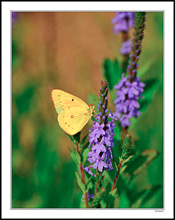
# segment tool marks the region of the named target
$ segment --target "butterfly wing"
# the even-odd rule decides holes
[[[86,108],[82,108],[74,106],[66,109],[60,112],[60,113],[58,116],[58,121],[60,126],[64,131],[70,135],[73,135],[77,133],[82,130],[83,127],[87,124],[91,117],[91,114],[88,114],[88,109]]]
[[[55,89],[57,90],[52,90],[51,96],[56,110],[58,114],[58,121],[61,128],[67,133],[71,135],[73,135],[77,133],[82,130],[83,127],[87,124],[91,117],[92,116],[92,112],[89,107],[84,101],[77,97],[61,90]]]
[[[84,101],[77,97],[61,90],[55,89],[56,90],[52,90],[51,95],[55,108],[58,114],[60,114],[61,111],[71,107],[83,108],[86,109],[90,107],[84,102]]]

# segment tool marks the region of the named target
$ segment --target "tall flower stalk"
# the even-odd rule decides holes
[[[128,75],[132,76],[131,77],[130,80],[131,82],[135,80],[137,73],[138,64],[139,56],[141,52],[142,46],[142,41],[144,36],[145,20],[145,12],[138,12],[137,14],[136,12],[135,24],[135,28],[134,26],[135,31],[134,34],[133,43],[131,47],[132,49],[130,56],[130,59],[129,64],[127,70]]]
[[[126,134],[127,129],[131,124],[130,120],[132,117],[136,117],[136,118],[142,113],[138,110],[140,106],[138,99],[142,97],[141,96],[143,92],[143,88],[145,85],[144,83],[140,82],[140,77],[137,77],[137,72],[139,56],[141,52],[142,45],[141,45],[143,38],[144,34],[145,20],[145,12],[138,12],[137,14],[136,12],[135,24],[134,29],[135,29],[133,42],[131,47],[132,49],[130,56],[129,64],[127,68],[127,71],[128,77],[124,77],[124,74],[122,74],[122,78],[120,82],[115,86],[116,92],[117,97],[114,102],[116,110],[115,111],[114,116],[115,116],[120,120],[121,124],[121,125],[124,129]]]
[[[92,128],[90,129],[89,140],[89,145],[90,151],[88,154],[88,160],[91,166],[83,168],[88,172],[88,173],[92,175],[97,177],[97,182],[98,180],[98,174],[103,172],[105,170],[109,170],[110,172],[113,168],[112,165],[111,160],[113,157],[111,147],[115,146],[114,145],[114,141],[113,139],[114,133],[113,128],[115,127],[114,120],[111,121],[109,118],[109,115],[107,107],[108,107],[108,85],[106,81],[101,81],[101,88],[99,91],[99,96],[100,100],[98,108],[99,114],[96,115]],[[91,171],[96,171],[96,176],[95,173]]]

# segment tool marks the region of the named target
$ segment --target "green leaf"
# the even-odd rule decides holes
[[[128,159],[123,160],[121,169],[120,170],[120,174],[123,173],[127,166],[127,164],[134,155],[132,155],[127,158]],[[118,161],[121,161],[121,157],[120,160]]]
[[[127,165],[126,170],[125,168],[125,173],[129,174],[131,176],[138,174],[141,170],[148,166],[159,154],[159,152],[153,149],[148,149],[142,152],[142,153],[131,158]]]
[[[161,189],[163,187],[160,185],[156,185],[150,188],[152,189],[148,190],[147,189],[147,194],[142,201],[140,205],[140,207],[144,205],[142,204],[144,204],[150,200],[156,195],[154,194],[158,192],[157,191]]]
[[[112,130],[114,130],[115,136],[114,137],[119,141],[121,141],[121,127],[118,121],[116,124],[116,127]]]
[[[116,187],[118,190],[119,197],[121,196],[119,195],[123,192],[122,191],[127,189],[128,188],[129,178],[128,176],[120,173],[117,180]]]
[[[129,157],[124,160],[123,159],[122,165],[127,164],[125,163],[129,162],[129,160],[135,155],[130,155]]]
[[[106,179],[105,183],[106,181],[110,181],[111,185],[112,186],[114,179],[116,175],[116,169],[111,170],[113,171],[108,172],[105,170],[104,169],[105,181]]]
[[[130,194],[131,198],[131,204],[132,202],[131,207],[132,208],[138,208],[140,205],[142,201],[146,195],[148,191],[148,189],[145,189],[141,191],[136,193],[136,192],[132,194]],[[134,191],[133,189],[132,191]]]
[[[85,148],[82,154],[83,163],[85,163],[88,157],[89,149],[87,146],[86,150]],[[88,142],[87,145],[88,147]]]
[[[108,200],[107,204],[109,208],[113,208],[114,206],[114,202],[118,195],[117,194],[117,188],[115,189],[109,193],[108,198]]]
[[[83,193],[85,192],[85,185],[84,185],[80,176],[76,171],[75,173],[77,180],[77,182]]]
[[[76,150],[69,150],[71,158],[72,158],[75,163],[79,165],[81,161],[81,158],[79,154]]]
[[[137,193],[132,200],[134,201],[131,206],[131,208],[136,208],[143,207],[145,203],[152,199],[155,195],[156,192],[161,188],[163,187],[160,185],[156,185],[152,187],[149,188],[151,189],[145,189],[140,192]]]
[[[116,174],[118,171],[118,167],[116,163],[115,162],[114,160],[114,165],[116,166],[114,166],[116,170]]]
[[[83,147],[82,147],[85,142],[88,135],[88,134],[85,136],[84,136],[79,146],[80,151],[83,150]]]
[[[80,208],[87,208],[85,206],[85,202],[81,201],[80,206]]]
[[[74,137],[68,134],[67,135],[74,144],[76,144],[75,139],[73,138]]]
[[[105,190],[107,195],[111,190],[113,182],[111,181],[110,180],[109,176],[105,174],[110,173],[106,171],[104,171],[103,175],[104,173],[104,177],[102,182],[102,186]]]
[[[128,165],[123,165],[120,170],[120,174],[123,173],[127,166]]]
[[[93,182],[91,181],[93,178],[93,176],[90,176],[86,182],[86,184],[87,190],[92,189],[94,186]]]
[[[117,188],[113,190],[108,194],[111,195],[115,200],[117,197]]]
[[[100,201],[101,208],[107,208],[107,203],[104,199]]]
[[[94,184],[91,180],[90,183],[89,181],[87,187],[88,191],[89,189],[93,189],[94,188]]]
[[[76,133],[78,134],[73,135],[74,140],[79,143],[80,143],[80,138],[81,132]]]
[[[88,185],[92,179],[93,176],[89,176],[91,177],[86,181],[86,185],[88,186]]]
[[[147,99],[144,95],[144,99],[141,99],[139,103],[140,103],[140,109],[139,110],[141,111],[142,115],[141,116],[144,114],[151,103],[151,101],[148,97]],[[134,118],[134,119],[138,121],[138,118]],[[140,120],[140,115],[139,118]]]
[[[72,135],[67,134],[67,135],[75,146],[77,144],[75,143],[80,143],[80,138],[81,132],[78,132],[78,133],[72,136]]]
[[[113,61],[112,61],[109,59],[105,59],[104,64],[103,62],[103,66],[104,76],[106,80],[107,80],[109,89],[112,90],[115,84],[116,85],[120,80],[122,71],[121,70],[119,66],[118,60],[116,59]]]
[[[143,96],[145,97],[144,100],[146,99],[147,100],[152,100],[153,98],[153,94],[156,90],[159,84],[159,79],[155,78],[151,79],[149,79],[144,81],[145,84]]]
[[[119,82],[121,78],[122,70],[119,65],[119,63],[117,59],[115,59],[113,63],[114,77],[115,79],[116,77],[116,83],[118,83]]]
[[[86,137],[85,135],[82,140],[80,145],[83,145],[85,142],[88,135],[87,133]]]
[[[122,194],[121,192],[120,197],[119,208],[129,208],[130,206],[130,202],[127,194],[126,191],[122,191]]]
[[[109,192],[103,199],[101,202],[101,205],[104,206],[105,206],[105,205],[105,203],[108,208],[114,208],[114,202],[118,195],[117,194],[117,188],[115,189],[114,190]],[[104,209],[105,208],[107,207],[104,207]]]
[[[119,163],[119,157],[121,150],[121,144],[114,136],[114,146],[115,147],[111,148],[113,157],[113,161],[117,164]]]

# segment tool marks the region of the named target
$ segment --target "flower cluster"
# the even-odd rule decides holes
[[[116,12],[116,16],[112,19],[112,22],[114,25],[113,29],[115,34],[118,34],[120,32],[128,32],[130,28],[134,26],[134,13],[132,12]]]
[[[129,35],[128,33],[130,28],[134,26],[135,18],[135,14],[132,12],[116,12],[116,16],[112,19],[112,23],[114,24],[113,29],[115,34],[118,34],[120,31],[122,34],[122,40],[123,38],[122,49],[121,47],[120,52],[123,56],[127,56],[131,51],[131,45],[132,43],[130,39],[129,41]]]
[[[127,55],[131,52],[131,48],[132,42],[131,40],[126,40],[128,41],[124,41],[122,44],[122,48],[120,48],[120,53],[123,55]]]
[[[133,117],[137,117],[136,118],[142,113],[137,109],[141,106],[140,105],[137,99],[141,98],[141,94],[144,92],[143,88],[145,85],[144,83],[140,82],[140,77],[136,77],[134,81],[132,82],[127,79],[132,77],[125,78],[123,73],[121,81],[114,87],[117,91],[116,96],[117,94],[117,97],[114,102],[116,110],[114,114],[114,116],[118,118],[120,121],[121,122],[121,126],[124,127],[130,126],[131,123],[130,123],[129,119]]]
[[[110,121],[108,112],[107,108],[108,104],[108,97],[107,99],[108,90],[107,83],[102,81],[101,84],[101,88],[99,92],[100,94],[100,100],[99,104],[98,109],[100,113],[96,115],[95,120],[91,129],[90,128],[89,141],[89,148],[91,148],[91,150],[88,154],[88,159],[87,159],[91,165],[88,167],[83,168],[90,174],[94,176],[95,176],[90,169],[92,168],[95,169],[99,169],[97,170],[102,173],[103,169],[109,169],[110,171],[113,169],[112,165],[111,160],[113,157],[111,147],[115,146],[114,145],[114,141],[113,139],[114,133],[113,128],[115,127],[114,120]]]

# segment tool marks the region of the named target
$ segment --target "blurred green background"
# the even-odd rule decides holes
[[[68,147],[72,148],[72,144],[68,138],[58,125],[56,112],[54,108],[50,94],[52,89],[61,89],[77,96],[87,102],[90,92],[98,95],[98,91],[100,87],[100,82],[103,77],[102,64],[105,58],[114,59],[116,56],[120,61],[122,58],[118,51],[121,46],[121,36],[113,34],[111,19],[115,16],[115,12],[39,12],[35,13],[27,12],[19,13],[18,18],[13,26],[12,35],[12,208],[79,208],[82,195],[81,191],[76,183],[75,174],[76,167],[69,155]],[[141,81],[154,78],[158,78],[159,83],[157,89],[153,94],[152,101],[147,110],[141,117],[136,127],[129,132],[135,141],[136,150],[141,151],[152,148],[160,152],[159,157],[154,160],[145,170],[138,175],[136,183],[138,189],[146,188],[157,184],[161,184],[161,189],[145,204],[143,208],[163,208],[163,13],[159,12],[148,12],[146,16],[146,26],[143,47],[139,62],[140,68],[148,69]],[[83,135],[87,134],[90,124],[82,130]],[[112,111],[115,109],[111,101],[109,105]]]

